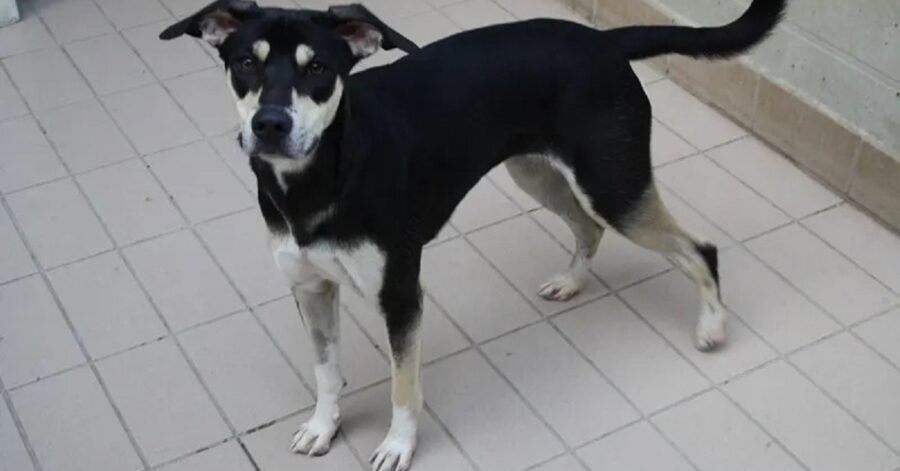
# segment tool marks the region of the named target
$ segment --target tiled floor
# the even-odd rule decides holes
[[[110,470],[223,471],[360,470],[388,426],[388,369],[380,319],[357,298],[344,298],[343,355],[347,384],[344,428],[327,458],[310,459],[288,453],[289,437],[312,407],[311,354],[286,286],[272,264],[253,196],[253,179],[231,136],[236,119],[217,60],[207,47],[188,40],[164,44],[155,38],[161,28],[202,5],[206,0],[32,0],[24,4],[25,21],[0,30],[0,443],[0,469],[5,471]],[[764,145],[646,65],[637,65],[655,110],[654,157],[664,198],[684,224],[720,244],[725,303],[734,314],[729,344],[721,351],[702,355],[691,346],[690,333],[699,300],[689,282],[665,260],[609,233],[592,267],[595,275],[582,295],[565,304],[549,304],[534,295],[540,280],[567,264],[573,241],[561,222],[516,188],[500,168],[476,187],[426,254],[425,388],[427,404],[416,462],[417,470],[855,470],[898,470],[900,459],[900,240],[814,181]],[[530,16],[577,16],[553,0],[372,0],[366,3],[421,44],[465,28]],[[382,54],[369,63],[389,62],[397,54]]]

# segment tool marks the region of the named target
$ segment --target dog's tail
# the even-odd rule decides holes
[[[753,0],[747,11],[736,21],[719,27],[642,26],[626,27],[610,31],[623,47],[629,59],[634,60],[672,53],[699,58],[727,58],[744,52],[755,46],[768,36],[782,18],[786,5],[786,0]]]

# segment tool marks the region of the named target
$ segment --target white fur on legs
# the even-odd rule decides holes
[[[708,351],[713,349],[725,342],[726,338],[726,317],[724,309],[717,301],[715,307],[705,303],[702,311],[699,317],[695,333],[695,347],[702,351]]]
[[[406,471],[410,469],[417,438],[417,412],[412,408],[401,406],[394,406],[390,428],[384,440],[374,452],[370,458],[371,467],[372,471]]]
[[[337,365],[336,345],[329,345],[326,349],[328,358],[326,362],[315,366],[315,374],[317,382],[317,399],[315,413],[295,434],[292,441],[291,450],[295,453],[305,454],[311,456],[322,456],[330,450],[330,445],[340,426],[341,416],[338,401],[343,384],[343,379]]]
[[[581,289],[584,283],[582,278],[574,273],[568,272],[555,275],[546,282],[541,285],[537,294],[545,299],[553,301],[567,301],[576,295]]]

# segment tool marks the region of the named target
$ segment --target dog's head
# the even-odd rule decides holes
[[[362,5],[335,6],[326,11],[262,8],[249,0],[218,0],[191,16],[171,26],[160,34],[160,38],[167,40],[186,34],[203,39],[216,47],[225,66],[230,87],[234,93],[242,123],[240,140],[243,148],[249,155],[260,155],[270,158],[288,158],[302,161],[313,155],[325,130],[333,121],[341,102],[346,77],[357,62],[381,49],[399,48],[408,52],[416,50],[416,45],[387,26]]]

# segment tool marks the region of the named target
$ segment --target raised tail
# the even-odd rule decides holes
[[[782,18],[786,5],[786,0],[753,0],[747,11],[737,20],[729,24],[718,27],[644,26],[626,27],[609,31],[621,45],[629,59],[634,60],[667,54],[677,54],[700,58],[727,58],[744,52],[755,46],[768,36]]]

